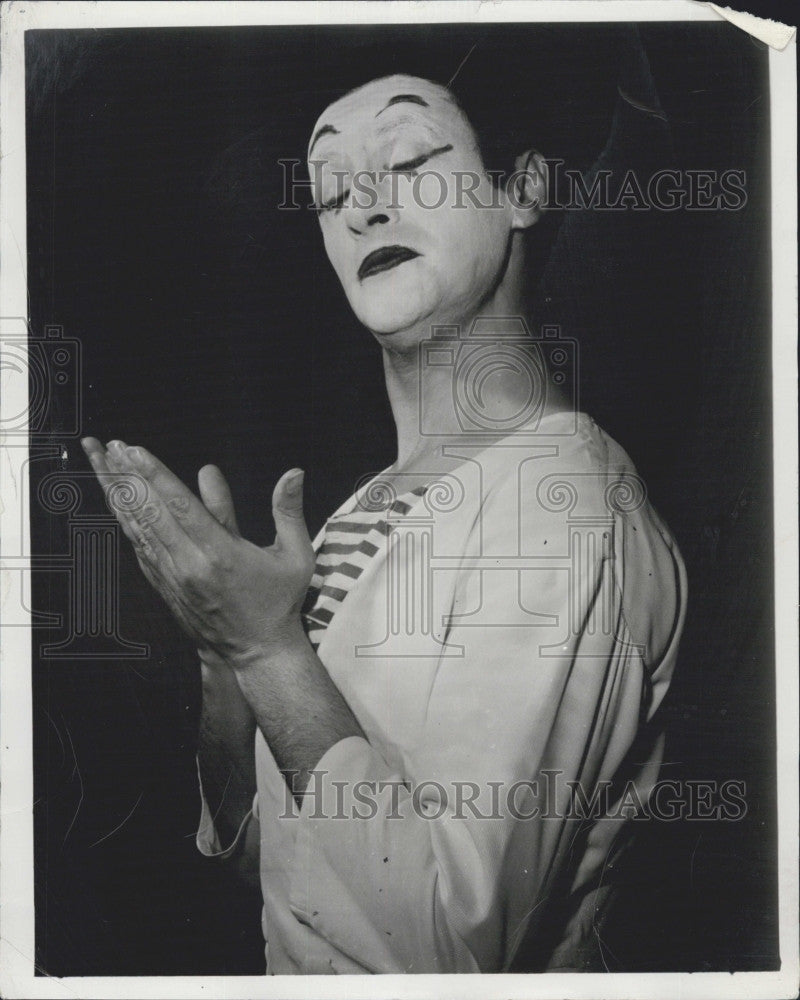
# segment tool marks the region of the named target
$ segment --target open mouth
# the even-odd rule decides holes
[[[393,245],[377,249],[365,257],[358,270],[358,276],[359,280],[390,269],[406,261],[420,256],[417,252],[405,247],[397,245]]]

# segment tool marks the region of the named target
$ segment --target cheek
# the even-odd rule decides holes
[[[462,208],[445,208],[431,215],[438,215],[437,223],[444,265],[460,275],[462,281],[482,283],[495,277],[505,258],[508,238],[508,228],[501,210],[487,207],[466,206]]]
[[[417,211],[425,213],[438,213],[453,205],[454,199],[454,193],[445,176],[435,171],[427,171],[414,180],[406,196]]]
[[[342,283],[344,284],[345,252],[345,243],[341,233],[337,231],[333,225],[323,224],[322,229],[323,241],[327,256],[334,270]]]

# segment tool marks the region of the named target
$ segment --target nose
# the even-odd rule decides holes
[[[365,172],[358,177],[358,181],[353,183],[347,215],[347,226],[354,235],[361,235],[373,227],[380,225],[391,225],[399,220],[399,208],[392,190],[391,175],[384,171],[379,174]]]

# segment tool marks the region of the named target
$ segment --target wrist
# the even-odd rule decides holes
[[[226,661],[213,651],[206,649],[198,649],[197,653],[200,663],[201,686],[202,692],[218,692],[232,686],[237,687],[235,678]]]
[[[264,665],[278,657],[282,658],[294,651],[306,650],[310,646],[298,613],[290,617],[272,624],[267,632],[255,643],[227,659],[226,664],[236,676],[249,672],[258,667],[263,669]]]

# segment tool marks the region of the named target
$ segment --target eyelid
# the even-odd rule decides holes
[[[392,165],[387,169],[391,172],[411,172],[431,159],[454,149],[450,143],[421,154],[413,159]],[[342,192],[334,199],[316,206],[316,211],[320,213],[339,210],[350,193],[349,189]]]
[[[349,189],[340,193],[336,198],[315,206],[318,213],[329,211],[334,211],[340,209],[349,194]]]
[[[430,158],[430,154],[426,153],[411,160],[405,161],[391,165],[388,169],[393,172],[411,172],[424,164]]]
[[[392,165],[389,169],[395,172],[414,170],[432,158],[436,156],[452,150],[452,145],[448,144],[424,153],[413,159]]]

